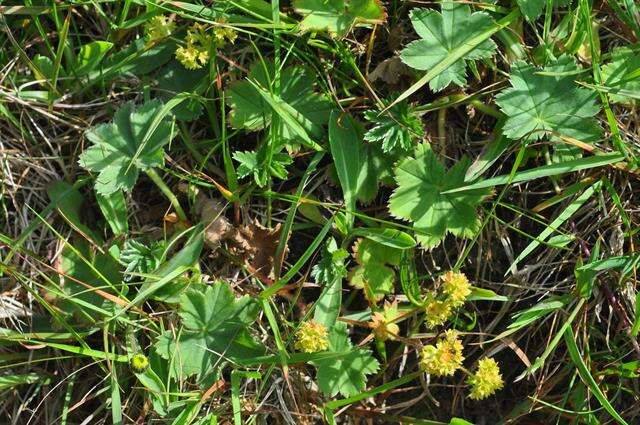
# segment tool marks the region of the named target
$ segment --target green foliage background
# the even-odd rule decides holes
[[[352,423],[505,424],[514,423],[638,423],[640,293],[637,286],[639,198],[640,7],[630,0],[529,0],[431,3],[389,0],[80,1],[7,2],[0,5],[0,281],[4,287],[0,299],[0,423],[80,423],[91,415],[100,423]],[[443,377],[425,367],[425,356],[445,346],[443,335],[461,342],[464,360]],[[493,358],[500,367],[499,385],[482,401],[468,398],[479,382],[478,359]],[[315,329],[313,350],[300,349],[304,329]],[[448,367],[453,363],[451,352],[435,359]]]

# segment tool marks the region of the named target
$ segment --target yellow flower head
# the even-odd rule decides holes
[[[454,330],[447,330],[444,337],[437,341],[436,345],[429,345],[424,347],[421,353],[420,367],[426,372],[438,376],[451,376],[461,367],[464,360],[462,353],[463,348],[462,343],[458,337],[458,333]]]
[[[209,59],[209,53],[208,51],[200,50],[202,51],[198,51],[198,60],[201,65],[203,65],[207,63]]]
[[[234,28],[227,28],[226,31],[226,37],[228,41],[232,44],[234,43],[238,35]]]
[[[448,298],[451,300],[452,307],[461,307],[471,292],[470,284],[467,278],[463,273],[448,271],[443,277],[443,289]]]
[[[199,52],[196,48],[191,45],[187,45],[186,47],[182,46],[177,48],[175,54],[177,60],[186,68],[192,70],[199,69],[202,65],[198,61]]]
[[[175,28],[175,22],[170,18],[163,15],[158,15],[160,16],[155,16],[148,21],[145,26],[145,37],[148,42],[159,40],[167,37],[172,34]]]
[[[301,324],[296,332],[296,340],[294,344],[294,348],[299,351],[307,353],[313,353],[326,350],[328,349],[328,339],[327,337],[328,333],[325,326],[312,320],[311,321],[305,322]]]
[[[452,314],[453,311],[452,306],[450,301],[446,300],[442,301],[433,299],[426,305],[425,310],[426,314],[425,321],[428,328],[433,328],[441,325],[445,323],[449,318]]]
[[[478,361],[478,368],[475,374],[471,375],[468,380],[468,382],[472,387],[469,397],[474,400],[479,400],[487,398],[503,387],[504,383],[498,364],[493,358],[484,358]]]
[[[383,313],[375,312],[372,316],[372,320],[371,324],[375,337],[382,341],[391,340],[395,340],[400,330],[398,325],[392,322],[399,316],[396,302],[392,303],[385,302]]]
[[[219,46],[224,46],[228,42],[232,44],[234,43],[237,37],[237,33],[235,29],[227,26],[220,25],[215,27],[213,32],[217,42]],[[218,22],[224,25],[225,21],[222,20]]]
[[[131,357],[130,361],[130,365],[132,369],[133,369],[135,373],[143,373],[149,366],[149,360],[144,354],[138,353]]]
[[[182,63],[185,68],[193,70],[200,68],[206,64],[209,60],[209,52],[211,45],[211,36],[207,33],[205,24],[195,23],[190,26],[185,37],[186,46],[182,46],[176,49],[176,59]]]
[[[222,18],[217,20],[218,25],[215,26],[213,31],[216,41],[219,46],[224,46],[228,42],[233,44],[237,37],[237,33],[235,29],[231,27],[226,25],[226,20]]]

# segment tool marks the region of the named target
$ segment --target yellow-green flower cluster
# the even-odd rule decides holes
[[[468,379],[468,383],[472,388],[468,398],[475,400],[482,400],[492,395],[498,390],[502,388],[504,384],[498,363],[492,358],[484,358],[478,361],[478,368],[475,374],[471,375]]]
[[[327,350],[328,346],[328,333],[325,326],[312,320],[307,322],[303,322],[296,331],[294,347],[297,351],[308,353],[312,353]]]
[[[466,276],[462,273],[458,272],[449,271],[442,276],[442,292],[438,293],[434,291],[430,294],[430,301],[426,303],[425,310],[426,316],[425,321],[428,328],[432,328],[444,324],[450,317],[455,309],[462,306],[471,292],[471,286]]]
[[[172,18],[162,15],[158,15],[150,19],[145,25],[145,37],[147,42],[151,42],[163,39],[167,37],[172,34],[175,28],[175,23]]]
[[[445,323],[452,314],[453,310],[452,308],[452,304],[444,300],[440,300],[434,299],[428,303],[425,308],[426,314],[425,318],[425,322],[428,328],[433,328],[441,325]]]
[[[211,36],[207,34],[205,24],[195,23],[188,29],[185,39],[186,45],[178,48],[175,54],[177,60],[187,69],[198,69],[205,65],[209,59],[209,51],[211,47]]]
[[[463,348],[462,343],[458,337],[458,333],[454,330],[447,330],[444,337],[438,340],[435,345],[427,345],[422,350],[420,364],[421,369],[430,374],[437,376],[450,376],[454,374],[456,370],[460,369],[464,360],[462,353]]]
[[[221,21],[219,26],[214,27],[214,36],[219,46],[224,46],[228,42],[232,44],[234,43],[237,37],[237,33],[236,30],[229,26],[225,26],[223,21]]]
[[[399,315],[396,301],[392,304],[385,302],[383,312],[373,312],[371,326],[373,330],[375,337],[382,341],[391,340],[395,340],[400,331],[399,326],[393,322]]]
[[[443,277],[443,290],[451,304],[454,308],[462,306],[471,292],[471,286],[466,276],[462,273],[458,272],[448,271]]]
[[[199,50],[192,45],[188,45],[186,46],[182,46],[177,48],[175,54],[176,58],[184,67],[188,69],[193,70],[200,68],[208,62],[209,56],[208,52],[203,51]]]

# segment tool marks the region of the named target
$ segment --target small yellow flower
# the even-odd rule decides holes
[[[172,34],[175,28],[175,22],[170,18],[163,15],[158,15],[160,16],[155,16],[148,21],[145,26],[145,37],[148,42],[156,41],[167,37]]]
[[[198,40],[196,34],[190,30],[188,30],[186,35],[185,38],[185,42],[189,45],[193,46],[198,43]]]
[[[443,289],[448,298],[451,300],[452,307],[456,308],[462,306],[471,292],[470,284],[466,276],[462,273],[458,272],[448,271],[443,277]]]
[[[313,353],[326,350],[328,349],[328,339],[327,337],[328,333],[325,326],[312,320],[307,322],[302,323],[296,332],[296,340],[294,344],[294,348],[299,351],[307,353]]]
[[[468,382],[472,387],[469,397],[474,400],[479,400],[484,399],[494,394],[498,390],[502,388],[504,384],[498,363],[492,358],[484,358],[478,361],[478,368],[475,374],[471,375],[468,380]]]
[[[132,369],[133,369],[135,373],[143,373],[149,366],[149,360],[144,354],[138,353],[133,355],[130,361],[130,365]]]
[[[192,24],[189,28],[188,33],[188,37],[191,37],[192,42],[199,42],[205,44],[208,37],[206,33],[207,28],[205,24],[199,23],[197,22]]]
[[[232,44],[234,43],[237,36],[237,32],[232,28],[219,26],[214,29],[214,35],[219,46],[224,46],[228,42]]]
[[[234,44],[235,41],[238,35],[235,29],[231,28],[228,28],[227,27],[225,36],[229,43]]]
[[[211,36],[207,34],[205,25],[199,23],[195,23],[190,26],[185,37],[186,46],[182,46],[177,49],[175,55],[177,60],[181,62],[185,68],[193,70],[200,68],[206,64],[209,60],[209,51],[211,47]]]
[[[395,340],[400,331],[399,326],[393,322],[399,315],[396,302],[392,303],[385,302],[383,313],[375,312],[372,316],[372,320],[371,324],[375,337],[382,341],[391,340]]]
[[[452,307],[451,303],[447,300],[437,300],[433,299],[427,304],[425,308],[426,314],[425,321],[428,328],[433,328],[441,325],[445,323],[449,318],[452,314]]]
[[[203,65],[207,63],[209,59],[209,52],[207,51],[201,50],[203,51],[198,51],[198,60],[201,65]]]
[[[459,339],[457,331],[451,330],[447,330],[444,337],[437,341],[435,345],[428,345],[422,349],[420,365],[425,372],[438,376],[451,376],[461,367],[464,360],[462,353],[463,348],[462,343]]]
[[[226,19],[218,19],[216,23],[220,24],[215,26],[213,32],[218,46],[224,46],[228,42],[232,44],[234,43],[237,37],[237,33],[235,29],[231,27],[226,25]]]
[[[177,60],[186,68],[192,70],[198,69],[202,66],[198,62],[198,57],[199,53],[197,49],[191,45],[187,45],[186,47],[181,46],[176,49],[175,55]]]

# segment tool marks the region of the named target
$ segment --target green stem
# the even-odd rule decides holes
[[[151,179],[158,187],[168,199],[174,208],[180,220],[184,222],[188,221],[185,213],[176,197],[173,193],[158,174],[156,173],[154,169],[151,168],[145,171]]]
[[[474,108],[486,114],[494,117],[498,119],[504,118],[504,114],[495,108],[491,107],[480,101],[476,99],[474,99],[469,102]]]

